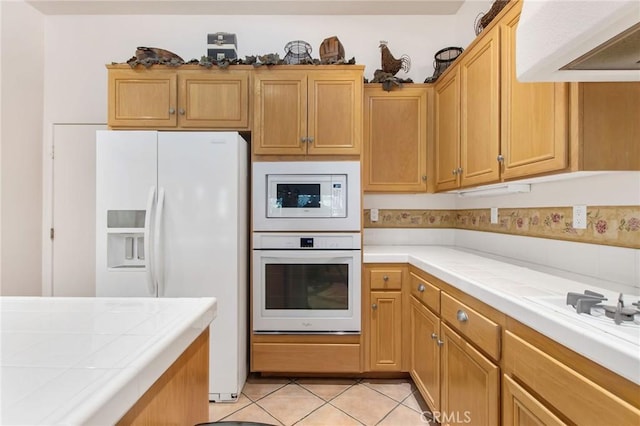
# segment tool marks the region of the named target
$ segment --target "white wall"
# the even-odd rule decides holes
[[[2,67],[0,78],[2,82],[1,135],[2,150],[1,163],[1,230],[1,295],[41,295],[42,185],[42,130],[44,55],[44,20],[41,14],[24,2],[4,2],[0,3],[1,10],[0,21]]]
[[[285,45],[288,41],[301,39],[310,43],[313,49],[312,56],[318,57],[318,50],[323,38],[336,34],[344,46],[347,58],[356,57],[357,63],[366,65],[365,76],[371,80],[375,69],[380,67],[379,40],[387,40],[393,55],[409,54],[413,63],[408,76],[418,83],[433,74],[433,56],[436,51],[456,40],[456,16],[185,16],[47,16],[45,58],[47,70],[45,78],[45,123],[102,122],[106,118],[107,73],[104,65],[113,62],[124,62],[133,56],[137,46],[161,47],[172,51],[187,60],[200,57],[206,53],[206,34],[218,31],[237,33],[239,56],[270,53],[279,53],[283,58]],[[398,77],[407,77],[401,71]]]

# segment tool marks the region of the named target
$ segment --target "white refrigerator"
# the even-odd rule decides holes
[[[96,296],[169,297],[217,297],[219,313],[210,328],[210,383],[209,398],[213,401],[234,401],[240,393],[247,377],[247,273],[248,143],[236,132],[225,132],[98,131],[96,151],[96,216]]]

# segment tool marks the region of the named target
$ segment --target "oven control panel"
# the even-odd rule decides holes
[[[270,233],[253,233],[253,250],[276,250],[280,249],[287,250],[334,250],[338,249],[357,250],[361,249],[361,233]]]
[[[314,238],[302,237],[304,238],[300,238],[300,247],[303,248],[313,248],[314,246]]]

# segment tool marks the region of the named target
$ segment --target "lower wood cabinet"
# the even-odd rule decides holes
[[[504,374],[502,384],[502,396],[503,426],[516,426],[535,425],[560,426],[566,424],[555,415],[539,401],[516,382],[508,376]]]
[[[500,390],[500,368],[483,355],[468,342],[446,325],[441,324],[441,338],[442,342],[441,352],[441,419],[441,424],[461,424],[494,425],[499,424]]]
[[[410,374],[417,388],[430,408],[435,411],[440,411],[440,356],[439,339],[440,321],[438,317],[414,298],[412,296],[411,301],[411,357]]]
[[[576,368],[585,368],[585,361],[573,356],[569,366],[548,353],[556,350],[552,344],[545,347],[535,346],[510,331],[505,331],[504,365],[503,416],[505,425],[556,424],[600,425],[640,425],[640,410],[637,406],[640,393],[640,387],[612,374],[605,378],[606,389],[578,372]],[[636,406],[621,398],[624,394],[630,395],[635,400]],[[611,388],[619,389],[615,393],[609,390]],[[619,390],[628,389],[624,393]]]
[[[429,408],[433,411],[434,419],[445,425],[462,424],[499,425],[500,407],[500,369],[498,364],[500,359],[500,326],[480,311],[485,309],[474,303],[474,309],[449,294],[448,284],[435,279],[427,279],[427,275],[411,271],[410,324],[411,353],[410,374]],[[493,319],[500,322],[500,316],[494,313]],[[471,298],[464,297],[465,302],[472,302]]]
[[[371,310],[370,323],[370,371],[401,371],[402,355],[402,293],[399,291],[374,291],[370,293]]]
[[[409,356],[409,307],[408,299],[409,295],[405,288],[408,283],[408,269],[406,265],[384,264],[369,264],[364,267],[362,287],[362,332],[364,352],[364,371],[381,372],[400,372],[408,370]]]

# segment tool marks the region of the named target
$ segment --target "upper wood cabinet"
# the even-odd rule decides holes
[[[559,83],[519,82],[516,77],[515,64],[516,31],[523,1],[511,1],[488,27],[438,80],[435,89],[435,191],[441,191],[562,172],[601,170],[640,170],[640,120],[640,82],[594,83]]]
[[[499,166],[497,159],[499,152],[499,113],[500,109],[499,64],[499,31],[495,28],[484,35],[482,39],[469,50],[453,70],[449,71],[436,85],[436,141],[436,190],[447,190],[493,182],[499,180]]]
[[[183,66],[178,69],[158,66],[149,69],[138,67],[133,69],[126,65],[109,65],[108,98],[108,123],[111,128],[174,128],[197,129],[222,129],[245,130],[249,128],[249,84],[251,73],[250,69],[207,69],[197,66]]]
[[[520,16],[521,2],[519,2],[500,19],[501,52],[502,56],[501,69],[501,127],[500,148],[502,168],[502,178],[507,179],[528,176],[565,169],[568,165],[569,127],[569,83],[521,83],[517,81],[515,70],[516,27]]]
[[[364,87],[364,138],[363,161],[363,191],[368,192],[427,192],[427,125],[428,115],[432,113],[430,106],[433,90],[433,86],[420,84],[408,84],[403,87],[389,91],[383,90],[380,84],[369,84]]]
[[[286,66],[286,67],[257,69],[254,76],[254,122],[252,139],[254,155],[360,155],[362,132],[362,112],[363,66]]]

